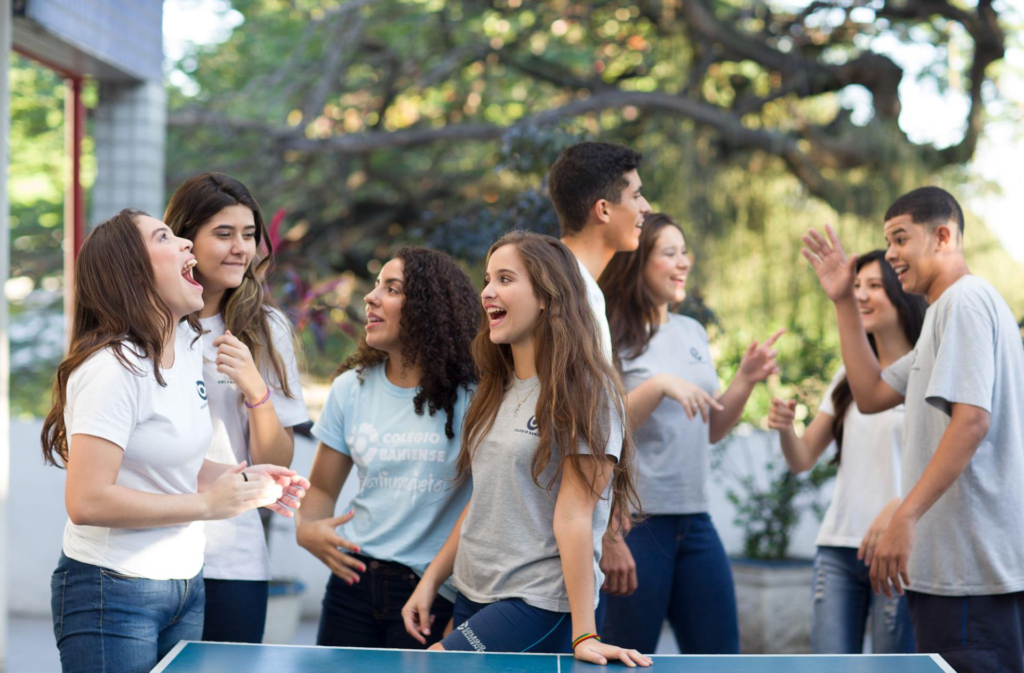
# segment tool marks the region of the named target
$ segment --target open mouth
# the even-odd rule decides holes
[[[366,328],[370,329],[384,323],[383,319],[371,313],[367,313],[367,321]]]
[[[193,269],[197,263],[194,257],[186,262],[181,273],[182,277],[189,283],[197,287],[202,288],[202,286],[193,278]]]
[[[902,283],[905,277],[909,270],[909,265],[893,265],[893,269],[897,274],[898,280]]]
[[[687,276],[673,276],[669,278],[674,284],[681,287],[685,285]]]
[[[501,323],[507,317],[507,310],[492,306],[490,307],[486,307],[486,311],[490,320],[490,326],[493,327]]]

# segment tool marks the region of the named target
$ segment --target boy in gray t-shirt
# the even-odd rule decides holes
[[[1016,321],[1004,300],[988,282],[970,275],[963,256],[963,212],[954,197],[939,188],[926,186],[898,198],[885,215],[886,258],[896,272],[905,291],[925,295],[930,305],[915,349],[882,372],[864,334],[851,286],[855,258],[846,259],[835,233],[828,227],[829,241],[811,229],[803,251],[836,308],[844,362],[856,404],[865,413],[876,413],[905,401],[905,442],[902,457],[902,503],[891,516],[881,540],[867,553],[874,590],[890,595],[907,590],[918,652],[939,652],[958,673],[1001,671],[1024,673],[1024,382],[1024,350]]]

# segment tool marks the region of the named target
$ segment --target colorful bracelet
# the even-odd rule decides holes
[[[260,401],[255,404],[251,404],[243,398],[243,402],[248,409],[254,409],[264,404],[269,400],[270,396],[270,389],[268,385],[267,391],[264,397]]]
[[[585,633],[576,638],[572,643],[572,649],[574,650],[581,643],[589,639],[597,639],[600,643],[601,639],[600,636],[596,634],[590,633]]]

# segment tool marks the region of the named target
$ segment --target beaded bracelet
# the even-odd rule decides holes
[[[592,639],[597,639],[600,643],[601,639],[600,636],[596,634],[590,633],[585,633],[576,638],[572,643],[572,649],[574,650],[581,643],[587,640]]]
[[[250,404],[247,400],[243,399],[245,406],[249,409],[254,409],[264,404],[269,400],[270,396],[270,390],[268,385],[267,391],[263,399],[255,404]]]

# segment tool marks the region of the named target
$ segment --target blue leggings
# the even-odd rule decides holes
[[[638,589],[627,598],[602,594],[600,603],[608,605],[602,635],[604,642],[645,652],[654,652],[665,618],[669,620],[682,654],[737,654],[739,650],[739,635],[735,593],[730,563],[708,513],[681,515],[654,515],[634,526],[626,538],[637,567]]]
[[[549,611],[530,606],[520,599],[507,599],[488,604],[474,603],[460,594],[456,598],[453,617],[454,629],[441,643],[445,650],[454,651],[560,653],[571,653],[571,618],[569,614]]]

